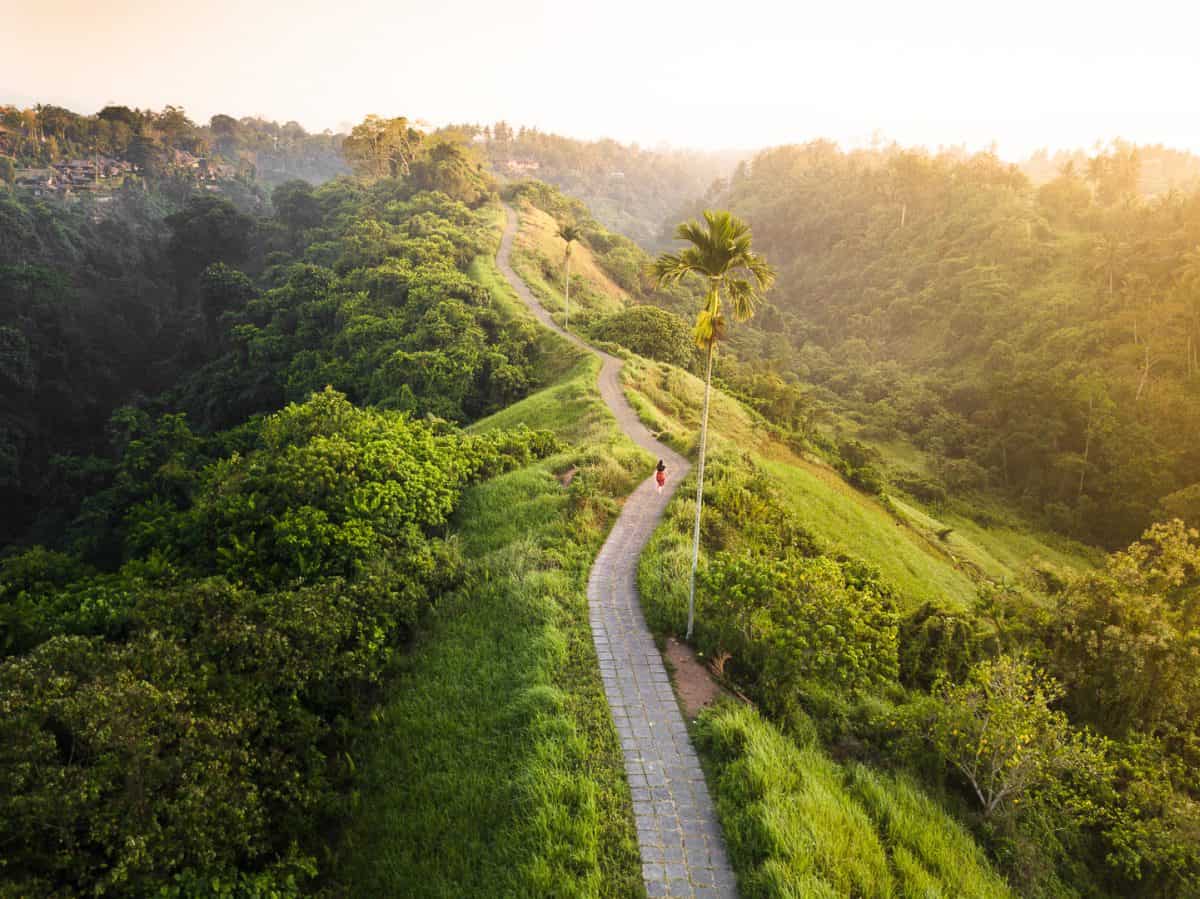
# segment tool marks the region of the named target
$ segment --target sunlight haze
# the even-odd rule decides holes
[[[218,112],[298,121],[310,130],[337,129],[371,112],[444,122],[500,120],[573,136],[712,148],[762,146],[828,137],[847,144],[866,143],[875,132],[905,144],[986,146],[994,139],[1002,155],[1015,159],[1039,147],[1086,147],[1112,137],[1200,150],[1200,127],[1188,99],[1200,77],[1200,62],[1191,45],[1198,14],[1187,5],[1156,0],[1134,6],[1046,2],[810,5],[754,2],[551,4],[453,1],[432,6],[371,0],[182,4],[157,7],[123,0],[102,4],[57,0],[9,8],[0,42],[0,103],[52,102],[89,113],[110,102],[141,107],[181,105],[199,122]]]

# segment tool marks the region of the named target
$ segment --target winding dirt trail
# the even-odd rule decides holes
[[[642,614],[637,591],[637,562],[676,488],[691,468],[686,459],[654,438],[638,418],[619,385],[620,360],[594,348],[558,326],[510,266],[510,255],[518,224],[516,213],[506,205],[506,224],[496,262],[501,273],[542,324],[603,360],[599,380],[600,394],[624,432],[640,447],[665,461],[671,477],[660,494],[651,474],[626,500],[620,514],[590,570],[588,593],[591,626],[606,694],[622,746],[632,797],[645,884],[649,897],[736,897],[735,880],[727,860],[719,823],[667,673]]]

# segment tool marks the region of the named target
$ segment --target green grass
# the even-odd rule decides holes
[[[862,805],[889,844],[903,895],[926,897],[985,897],[997,899],[1012,895],[1005,882],[991,867],[982,850],[962,825],[950,818],[909,778],[877,771],[857,763],[849,769],[849,791]]]
[[[616,501],[633,487],[631,471],[646,464],[639,451],[616,431],[598,399],[580,388],[595,382],[590,359],[565,383],[536,395],[478,427],[499,427],[518,420],[572,435],[582,427],[589,441],[585,446],[476,486],[464,495],[453,529],[470,564],[468,585],[439,605],[421,640],[408,657],[362,760],[361,805],[347,836],[337,880],[352,895],[455,897],[466,896],[639,896],[643,892],[631,808],[619,747],[604,696],[588,625],[586,581],[591,562],[616,511]],[[555,474],[572,465],[581,470],[568,490]]]
[[[947,607],[965,608],[974,602],[977,590],[975,582],[932,547],[927,548],[920,536],[897,522],[880,504],[856,491],[833,473],[815,473],[811,468],[763,459],[760,463],[777,485],[788,504],[800,514],[805,527],[831,547],[843,550],[878,567],[886,580],[897,589],[908,607],[914,607],[927,600],[935,600]]]
[[[513,268],[560,326],[565,321],[561,274],[563,243],[557,236],[557,223],[544,211],[523,203],[518,209],[519,230],[515,240],[511,261]],[[586,245],[577,242],[572,249],[571,272],[571,331],[583,331],[589,322],[625,308],[627,304],[627,295],[603,270]]]
[[[854,896],[864,899],[890,899],[894,897],[998,899],[1012,895],[967,832],[910,783],[856,764],[847,771],[813,745],[797,745],[748,706],[728,702],[705,711],[694,727],[743,899],[789,899]]]
[[[599,401],[596,384],[600,361],[590,354],[577,353],[574,358],[573,367],[561,381],[501,410],[496,413],[469,426],[468,431],[477,432],[515,427],[524,424],[532,428],[552,430],[565,440],[575,443],[615,440],[616,422],[608,408]]]
[[[1033,583],[1033,566],[1040,562],[1047,562],[1063,570],[1083,570],[1099,564],[1102,557],[1097,549],[1034,527],[997,499],[976,497],[955,499],[946,510],[932,510],[911,499],[892,497],[907,522],[937,548],[972,568],[977,575],[994,581],[1027,587]],[[886,468],[893,470],[906,470],[925,476],[935,476],[928,454],[900,435],[886,440],[873,434],[869,428],[843,413],[830,411],[829,425],[823,429],[830,436],[849,435],[875,449],[882,455]],[[985,527],[971,517],[986,512],[988,523]],[[936,535],[947,528],[954,530],[945,541]]]
[[[599,315],[619,311],[627,306],[628,298],[626,292],[605,272],[585,242],[576,242],[572,247],[571,263],[573,303],[578,287],[579,299],[583,307]],[[552,297],[561,305],[561,272],[564,244],[557,235],[559,225],[552,216],[540,209],[524,203],[519,206],[520,229],[515,245],[527,258],[547,261],[554,273]]]
[[[852,487],[836,472],[820,462],[801,457],[773,438],[757,413],[715,390],[710,418],[710,451],[734,450],[745,453],[776,484],[787,505],[797,513],[806,528],[831,550],[838,550],[872,563],[899,593],[908,609],[932,599],[945,607],[963,609],[974,603],[981,580],[1033,587],[1033,567],[1040,559],[1063,569],[1080,569],[1093,563],[1089,549],[1026,527],[1010,512],[1005,512],[997,525],[985,529],[959,513],[935,513],[911,499],[892,498],[898,515],[891,514],[881,501]],[[700,379],[671,366],[634,357],[621,374],[631,403],[644,423],[683,453],[695,452],[704,385]],[[684,504],[693,509],[686,485],[676,496],[667,516],[678,516]],[[937,536],[947,528],[954,530],[945,540]]]
[[[360,772],[355,812],[341,844],[334,884],[347,895],[425,897],[644,897],[631,802],[620,749],[603,690],[588,621],[586,582],[591,563],[638,471],[649,465],[649,457],[621,434],[595,388],[599,362],[546,331],[542,374],[556,383],[472,426],[477,431],[526,425],[553,430],[571,450],[471,488],[464,495],[451,528],[469,568],[465,586],[440,600],[402,666],[374,728],[355,753]],[[528,314],[487,258],[480,257],[471,269],[511,317]],[[569,488],[558,477],[569,469],[577,469]]]
[[[1033,562],[1044,561],[1066,570],[1084,570],[1102,564],[1103,554],[1101,550],[1059,536],[1023,526],[1019,523],[995,523],[985,527],[963,514],[950,512],[939,515],[945,525],[955,528],[950,540],[967,541],[985,552],[1002,568],[1002,572],[1010,579],[1019,579],[1027,575]]]
[[[640,419],[652,430],[664,432],[663,439],[682,453],[694,453],[698,444],[704,385],[703,380],[678,367],[634,356],[621,371],[622,384]],[[760,415],[719,390],[713,389],[710,403],[710,440],[725,441],[745,449],[753,449],[766,453],[779,448],[770,440],[768,428]]]
[[[405,671],[381,715],[369,753],[362,763],[361,801],[339,878],[351,895],[460,896],[638,896],[637,857],[628,792],[587,629],[585,579],[600,528],[594,525],[574,534],[567,508],[569,498],[552,473],[552,460],[496,479],[467,493],[458,516],[464,552],[475,561],[470,585],[441,605],[425,639],[406,660]]]

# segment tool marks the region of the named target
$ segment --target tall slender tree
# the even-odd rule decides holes
[[[724,337],[726,326],[723,301],[728,300],[734,321],[746,321],[752,317],[764,292],[774,283],[775,273],[762,256],[751,250],[751,231],[745,222],[726,211],[704,210],[704,223],[689,221],[678,226],[674,237],[691,245],[677,253],[663,253],[654,262],[654,273],[659,286],[676,284],[689,274],[699,276],[708,283],[705,302],[697,317],[693,333],[696,345],[705,351],[705,387],[700,436],[694,537],[686,637],[691,638],[694,626],[695,586],[698,558],[713,360],[717,344]]]
[[[565,328],[569,328],[569,294],[570,262],[572,250],[572,244],[580,239],[583,233],[579,226],[572,224],[564,224],[559,226],[558,235],[565,242],[564,263],[564,278]]]

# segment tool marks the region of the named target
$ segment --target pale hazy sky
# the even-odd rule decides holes
[[[141,107],[180,104],[199,122],[218,112],[298,121],[311,130],[334,128],[372,112],[443,122],[506,120],[582,138],[607,136],[649,144],[747,148],[827,137],[846,143],[865,142],[875,130],[904,144],[985,146],[995,138],[1002,156],[1017,158],[1040,146],[1087,146],[1116,136],[1200,151],[1200,13],[1194,0],[1144,0],[1125,2],[1054,0],[819,2],[616,0],[542,3],[525,0],[192,0],[154,5],[143,0],[4,0],[0,24],[0,103],[53,102],[89,114],[109,102]]]

